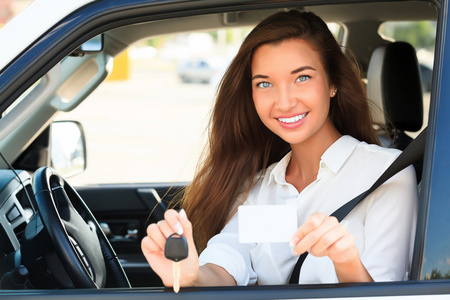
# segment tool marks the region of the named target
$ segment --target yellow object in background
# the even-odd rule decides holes
[[[128,50],[126,50],[114,59],[114,62],[113,69],[111,73],[107,78],[106,80],[110,81],[121,80],[126,80],[129,78],[130,70],[130,60],[128,54]]]

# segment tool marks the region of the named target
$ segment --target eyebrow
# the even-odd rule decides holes
[[[292,71],[291,70],[291,74],[295,74],[301,72],[305,70],[311,70],[315,71],[317,70],[312,67],[308,66],[303,66],[301,67],[296,69]],[[270,76],[257,74],[252,77],[252,80],[259,79],[265,79],[270,78],[268,77]]]
[[[317,70],[312,67],[308,66],[304,66],[302,67],[301,67],[292,71],[291,74],[295,74],[301,72],[305,70],[311,70],[315,71]]]
[[[256,74],[258,75],[254,75],[252,78],[252,80],[259,79],[259,78],[264,79],[270,78],[268,77],[270,76],[262,75]]]

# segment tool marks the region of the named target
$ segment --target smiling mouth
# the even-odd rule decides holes
[[[304,114],[299,115],[289,118],[277,118],[280,122],[287,123],[288,123],[288,124],[297,122],[304,118],[307,114],[308,113],[304,113]]]

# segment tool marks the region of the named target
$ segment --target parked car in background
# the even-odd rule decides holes
[[[217,71],[213,67],[212,65],[205,60],[201,59],[194,59],[190,60],[181,61],[178,66],[178,75],[184,83],[209,83],[211,79]]]
[[[5,299],[38,299],[59,298],[82,299],[139,299],[179,297],[185,299],[316,299],[442,299],[450,297],[450,181],[448,151],[450,144],[450,91],[448,87],[450,69],[449,0],[354,0],[302,0],[284,1],[262,0],[68,0],[62,1],[36,0],[0,30],[0,298]],[[275,12],[288,9],[303,9],[315,12],[327,22],[345,51],[350,48],[361,70],[371,98],[388,115],[387,98],[399,114],[382,117],[395,137],[404,136],[409,142],[428,125],[426,148],[419,174],[420,204],[411,272],[408,281],[347,284],[182,288],[179,295],[164,287],[141,253],[140,242],[148,225],[159,220],[173,198],[188,185],[205,141],[204,133],[214,96],[214,86],[181,84],[178,75],[185,81],[210,81],[216,71],[205,56],[189,57],[178,68],[175,60],[168,60],[158,45],[162,37],[195,32],[210,34],[212,41],[237,41],[263,18]],[[391,75],[395,71],[384,67],[387,62],[373,63],[373,52],[396,42],[380,35],[377,30],[385,21],[436,22],[434,61],[423,80],[394,85],[396,97],[385,97],[386,89],[375,84],[376,74]],[[135,45],[148,40],[153,40],[151,56],[131,62],[133,71],[128,80],[112,81],[111,72],[119,66],[119,58]],[[416,57],[415,65],[396,66],[400,80],[420,73]],[[218,49],[224,61],[229,61],[229,53]],[[70,132],[60,127],[72,120]],[[431,88],[429,93],[421,94],[421,85]],[[55,167],[61,175],[44,167]]]

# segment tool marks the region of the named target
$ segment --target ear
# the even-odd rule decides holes
[[[331,86],[330,87],[330,98],[333,98],[337,93],[337,88],[333,85]]]

